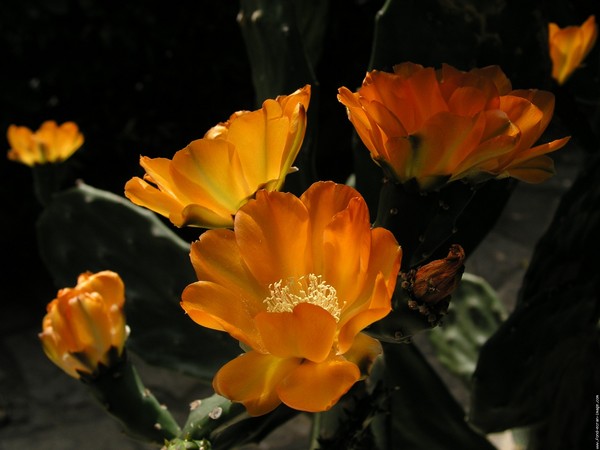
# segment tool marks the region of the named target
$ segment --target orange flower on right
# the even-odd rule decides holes
[[[338,100],[346,106],[349,119],[376,163],[382,167],[387,176],[400,183],[416,181],[421,191],[437,189],[450,182],[461,179],[475,184],[491,178],[512,177],[530,183],[542,182],[554,174],[554,163],[546,154],[562,147],[568,142],[569,136],[542,144],[534,145],[546,129],[554,113],[554,94],[540,90],[513,90],[510,81],[497,65],[463,72],[445,63],[439,70],[408,62],[394,66],[392,73],[375,70],[368,72],[360,88],[354,93],[345,87],[339,89]]]
[[[560,85],[564,84],[572,74],[581,64],[593,47],[597,38],[597,28],[594,15],[592,15],[580,26],[568,26],[562,29],[555,23],[548,23],[549,50],[552,63],[552,76],[557,82]]]

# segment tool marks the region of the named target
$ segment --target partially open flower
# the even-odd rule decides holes
[[[84,139],[77,126],[74,122],[66,122],[61,125],[57,125],[56,121],[45,121],[38,130],[34,132],[28,128],[23,126],[10,125],[7,132],[7,138],[11,147],[7,155],[9,159],[30,166],[41,164],[61,162],[67,159],[82,146]]]
[[[109,366],[122,354],[127,333],[123,310],[124,300],[124,285],[118,274],[110,271],[103,271],[95,274],[87,272],[80,275],[76,287],[59,289],[57,297],[48,304],[47,313],[43,320],[42,331],[39,335],[45,352],[49,359],[72,377],[79,378],[81,374],[90,375],[96,374],[100,365]]]
[[[461,179],[476,183],[491,178],[513,177],[528,182],[542,182],[554,173],[552,160],[544,155],[563,147],[569,139],[564,138],[540,145],[534,146],[548,125],[553,114],[554,98],[553,93],[537,90],[512,90],[511,83],[497,65],[464,72],[445,64],[438,70],[406,62],[395,66],[393,74],[375,70],[367,73],[361,88],[354,93],[344,87],[339,88],[338,100],[346,106],[349,118],[375,162],[381,166],[389,177],[400,183],[416,181],[422,191],[437,189],[446,183]]]
[[[306,112],[310,99],[311,87],[307,85],[289,95],[266,100],[261,109],[254,111],[242,111],[232,114],[228,121],[211,128],[202,139],[195,140],[174,155],[173,159],[141,157],[140,163],[146,172],[143,180],[137,177],[131,179],[125,186],[125,195],[134,203],[152,210],[168,218],[176,226],[193,226],[207,228],[232,227],[234,214],[260,189],[271,191],[279,190],[284,182],[286,175],[294,170],[292,166],[303,142],[306,126]]]
[[[216,392],[230,400],[243,403],[251,415],[262,415],[274,409],[282,402],[294,409],[313,412],[328,410],[356,382],[366,375],[373,361],[381,352],[380,343],[360,331],[388,314],[400,264],[401,250],[392,234],[383,228],[371,228],[367,205],[359,193],[350,187],[329,182],[316,182],[299,198],[287,193],[261,191],[236,214],[234,230],[208,230],[192,245],[191,259],[199,280],[185,288],[182,297],[182,306],[194,321],[206,327],[227,332],[240,342],[247,351],[221,368],[212,382]]]
[[[561,29],[556,23],[549,23],[548,27],[549,49],[552,62],[552,76],[557,82],[560,85],[564,84],[573,73],[581,64],[593,47],[597,38],[597,28],[594,15],[592,15],[580,26],[569,26]]]

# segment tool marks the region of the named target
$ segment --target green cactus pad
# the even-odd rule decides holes
[[[127,342],[128,348],[150,363],[187,373],[209,382],[217,368],[241,352],[236,342],[227,335],[201,327],[193,322],[179,305],[181,293],[186,286],[196,280],[189,256],[189,244],[179,238],[151,212],[136,206],[119,196],[83,184],[57,195],[40,216],[37,227],[41,255],[58,288],[74,285],[79,274],[86,271],[112,270],[120,275],[126,286],[125,314],[131,333]]]

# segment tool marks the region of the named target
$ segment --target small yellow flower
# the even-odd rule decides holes
[[[581,64],[593,47],[597,38],[597,27],[595,21],[595,16],[591,15],[581,26],[569,26],[561,29],[556,23],[548,23],[548,30],[550,57],[552,61],[552,76],[557,82],[560,85],[564,84],[572,74]]]
[[[191,260],[199,280],[185,288],[181,305],[194,321],[206,327],[226,332],[241,342],[246,352],[221,368],[215,376],[213,386],[217,393],[233,401],[243,403],[250,415],[262,415],[274,409],[282,402],[294,409],[312,412],[327,410],[360,379],[367,374],[372,362],[381,352],[380,342],[361,332],[364,328],[387,315],[391,309],[391,300],[400,266],[401,250],[393,235],[383,228],[371,228],[367,205],[359,193],[350,187],[329,182],[316,182],[299,198],[287,193],[261,191],[235,215],[234,230],[208,230],[191,246]]]
[[[47,313],[43,320],[42,331],[39,335],[44,351],[50,360],[72,377],[79,378],[81,374],[92,375],[96,373],[99,365],[110,366],[114,358],[122,354],[127,333],[123,310],[124,300],[124,285],[118,274],[110,271],[104,271],[94,274],[87,272],[80,275],[76,287],[59,289],[57,297],[48,304]]]
[[[430,190],[438,188],[449,182],[462,179],[475,183],[491,178],[513,177],[528,182],[541,182],[554,174],[553,161],[545,155],[564,146],[569,138],[564,138],[540,145],[533,146],[549,124],[554,109],[554,95],[548,92],[537,90],[512,90],[511,83],[497,65],[464,72],[445,64],[438,70],[407,62],[394,66],[393,74],[375,70],[367,73],[361,88],[355,93],[344,87],[339,88],[338,100],[346,106],[349,118],[375,162],[383,167],[389,177],[402,184],[415,179],[421,190]]]
[[[32,132],[29,128],[22,126],[10,125],[7,132],[7,138],[11,148],[8,154],[9,159],[15,161],[31,166],[38,164],[61,162],[67,159],[77,150],[82,146],[84,139],[77,126],[74,122],[66,122],[59,126],[55,121],[45,121],[36,132]]]
[[[306,112],[309,103],[311,90],[308,85],[289,95],[266,100],[261,109],[254,111],[241,111],[233,114],[228,121],[211,128],[202,139],[195,140],[174,155],[173,159],[141,157],[140,163],[146,172],[143,180],[137,177],[131,179],[125,186],[125,195],[134,203],[152,210],[168,218],[176,226],[193,226],[207,228],[232,227],[234,214],[260,189],[271,191],[280,189],[287,174],[293,171],[292,165],[303,142],[306,126]]]

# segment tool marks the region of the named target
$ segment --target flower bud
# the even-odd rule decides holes
[[[47,305],[47,313],[43,320],[42,331],[39,335],[44,351],[51,361],[72,377],[79,378],[83,375],[96,375],[101,365],[108,367],[115,363],[122,354],[127,333],[127,329],[123,312],[124,298],[124,284],[118,274],[110,271],[104,271],[94,274],[87,272],[79,276],[77,286],[59,290],[56,298]]]
[[[416,272],[412,286],[412,293],[415,298],[426,303],[434,304],[451,295],[458,286],[464,270],[464,266],[463,262],[465,257],[464,251],[460,245],[455,244],[450,247],[449,252],[446,258],[435,260],[419,268]]]

